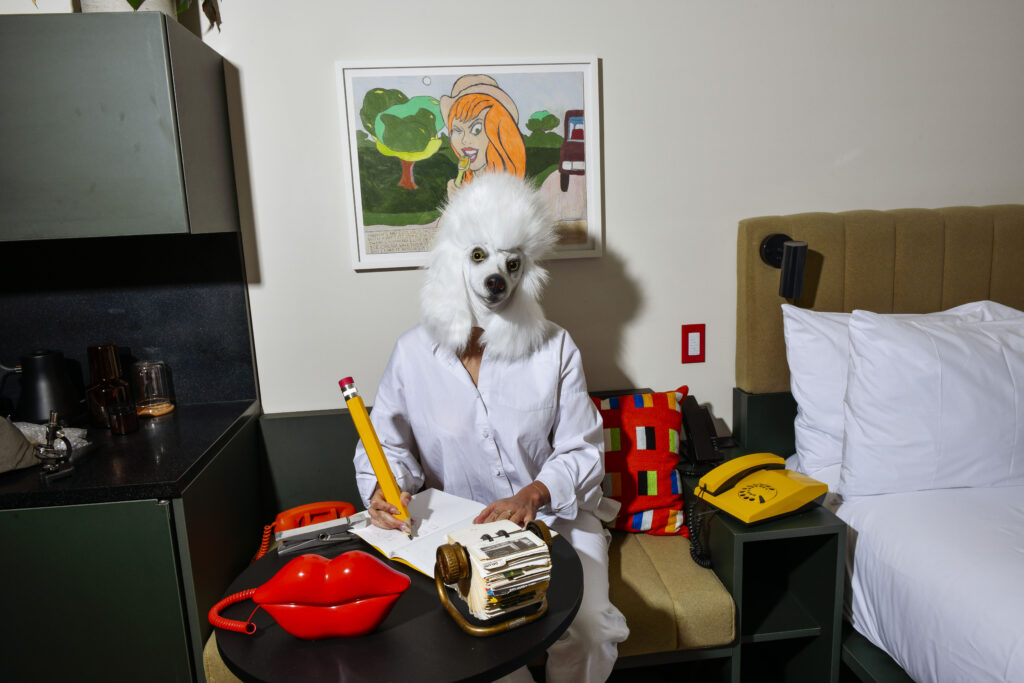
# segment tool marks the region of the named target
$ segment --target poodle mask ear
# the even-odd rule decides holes
[[[443,210],[421,298],[423,324],[435,340],[458,355],[464,350],[474,324],[485,328],[483,342],[492,354],[509,360],[523,357],[537,348],[547,336],[548,325],[539,301],[549,275],[539,261],[557,240],[552,221],[539,194],[529,182],[507,174],[480,175],[470,184],[456,191]],[[463,274],[464,261],[474,247],[484,245],[494,249],[519,251],[521,255],[522,280],[505,307],[488,315],[486,320],[476,320]]]

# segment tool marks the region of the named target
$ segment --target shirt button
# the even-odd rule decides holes
[[[481,432],[483,438],[487,439],[491,436],[489,430],[485,429]]]
[[[495,472],[495,476],[499,478],[505,477],[504,476],[504,474],[502,470],[496,470]]]

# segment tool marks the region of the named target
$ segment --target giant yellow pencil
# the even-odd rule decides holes
[[[386,501],[398,508],[399,514],[394,516],[408,524],[410,515],[401,501],[401,493],[395,478],[380,444],[379,439],[371,422],[365,405],[351,377],[340,379],[339,383],[354,423]]]

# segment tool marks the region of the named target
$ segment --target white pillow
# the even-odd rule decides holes
[[[850,314],[811,311],[786,304],[782,304],[786,352],[791,378],[791,391],[797,404],[797,413],[794,424],[797,470],[813,477],[818,470],[841,462],[843,426],[842,400],[845,393],[848,352],[848,323]]]
[[[819,312],[782,304],[786,351],[791,377],[791,391],[799,407],[794,424],[798,470],[812,477],[821,469],[841,463],[844,425],[843,401],[846,391],[849,350],[848,337],[849,313]],[[967,303],[943,312],[927,314],[888,314],[893,318],[906,320],[923,319],[997,320],[1024,316],[1024,312],[990,301]]]
[[[838,491],[839,482],[841,474],[841,464],[837,463],[817,470],[813,475],[809,474],[812,478],[826,484],[830,492],[834,493]],[[796,454],[786,458],[786,469],[799,471],[802,472]]]
[[[845,402],[845,438],[839,491],[844,497],[941,488],[1024,485],[1024,318],[978,322],[946,319],[906,319],[855,310],[850,319],[849,372]]]

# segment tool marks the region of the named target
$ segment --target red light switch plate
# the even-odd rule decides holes
[[[694,363],[705,362],[705,324],[682,325],[682,363]]]

